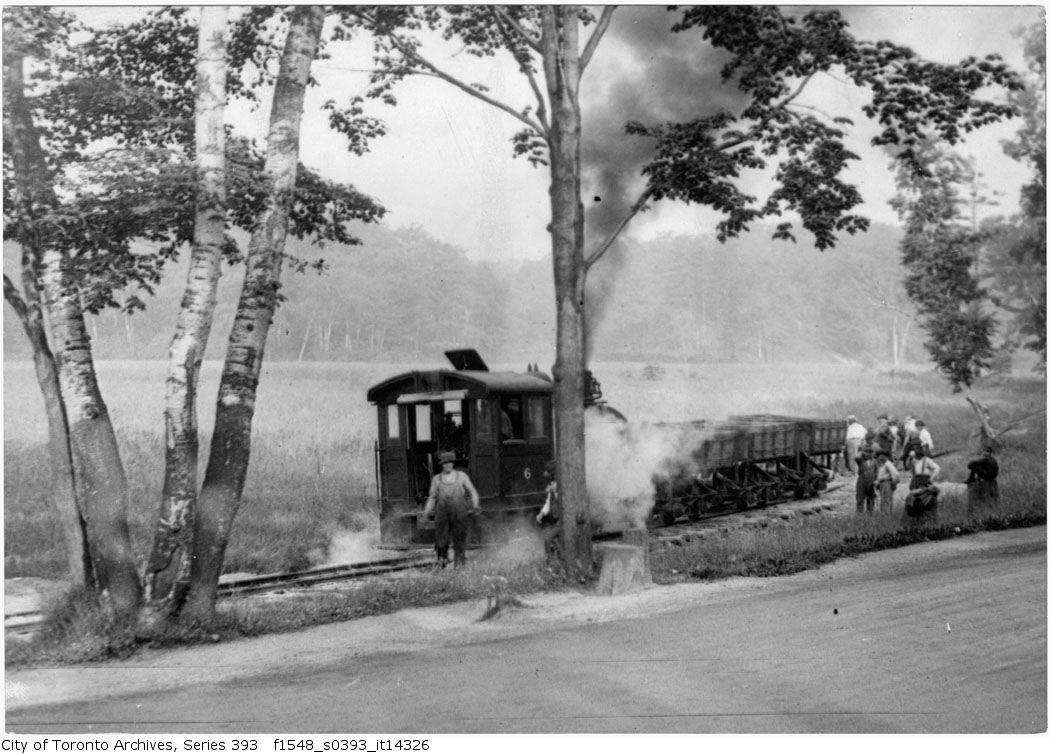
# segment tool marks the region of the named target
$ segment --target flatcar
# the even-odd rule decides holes
[[[436,456],[449,450],[457,455],[457,467],[467,472],[478,491],[484,516],[476,519],[469,538],[474,542],[490,540],[497,532],[508,532],[543,505],[547,483],[542,472],[553,455],[552,379],[532,366],[525,372],[492,372],[475,350],[465,349],[445,352],[453,369],[416,370],[397,375],[369,388],[366,399],[377,407],[378,437],[375,446],[375,463],[380,513],[380,546],[405,547],[433,541],[433,526],[420,515],[434,475],[440,471]]]

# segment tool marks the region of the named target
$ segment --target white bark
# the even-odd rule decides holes
[[[147,625],[178,610],[188,588],[198,481],[198,435],[196,395],[200,369],[212,325],[225,231],[226,171],[224,120],[227,76],[225,35],[228,11],[226,6],[206,6],[201,9],[198,40],[195,121],[196,175],[197,183],[194,240],[186,286],[170,347],[165,399],[166,463],[163,496],[158,514],[153,551],[147,569],[145,585],[148,608],[143,617]]]

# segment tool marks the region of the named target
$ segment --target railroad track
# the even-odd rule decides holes
[[[278,591],[285,589],[307,587],[315,585],[350,580],[428,566],[434,563],[428,551],[427,555],[415,554],[405,556],[358,563],[325,567],[290,573],[251,577],[228,581],[219,585],[218,594],[222,597]]]
[[[835,509],[839,505],[825,501],[826,496],[846,487],[846,482],[834,482],[814,497],[801,500],[787,497],[773,501],[760,508],[749,508],[743,511],[733,510],[725,510],[708,513],[687,521],[677,522],[673,525],[651,529],[651,538],[654,543],[665,544],[684,541],[688,541],[695,536],[701,537],[724,528],[730,522],[746,525],[771,517],[785,519],[797,513],[803,515],[811,515],[823,510]]]
[[[218,597],[229,597],[283,591],[287,589],[301,588],[352,580],[430,566],[434,562],[429,552],[425,554],[414,553],[410,555],[357,563],[324,567],[289,573],[247,577],[221,582],[218,588]],[[20,635],[30,634],[36,631],[42,621],[42,614],[36,610],[4,615],[5,633]]]
[[[227,597],[280,592],[285,590],[341,582],[431,566],[434,561],[428,549],[425,552],[365,562],[316,568],[298,572],[247,577],[221,582],[218,589],[218,597]],[[772,509],[794,503],[805,513],[812,510],[821,497],[843,487],[844,482],[830,485],[819,497],[801,501],[788,498],[772,502],[760,509],[752,508],[745,511],[727,510],[705,514],[694,520],[652,529],[652,537],[655,543],[668,543],[677,540],[687,540],[694,536],[702,536],[713,530],[721,529],[725,519],[742,518],[762,512],[777,515]],[[5,615],[5,633],[24,635],[33,633],[42,621],[42,614],[32,611]],[[596,538],[603,539],[618,536],[614,533],[608,537],[600,535]]]

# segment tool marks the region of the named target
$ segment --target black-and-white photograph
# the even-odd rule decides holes
[[[695,734],[1043,734],[1047,733],[1046,24],[1042,5],[623,5],[5,5],[3,9],[3,543],[5,752],[446,752],[622,745],[602,734],[690,734],[650,739],[673,750],[725,744]],[[827,736],[803,739],[818,749],[847,744]]]

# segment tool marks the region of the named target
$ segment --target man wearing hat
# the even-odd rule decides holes
[[[479,495],[466,472],[455,469],[456,454],[452,452],[442,452],[438,456],[442,471],[433,477],[424,511],[432,511],[435,518],[435,547],[439,565],[447,566],[450,540],[455,553],[455,566],[458,567],[466,563],[466,544],[469,514],[480,512]]]
[[[877,418],[877,426],[875,432],[875,441],[877,446],[877,450],[884,451],[892,457],[895,440],[894,432],[889,423],[889,416],[886,414],[880,414]]]
[[[900,474],[892,460],[891,453],[880,448],[876,454],[876,462],[877,466],[876,485],[880,500],[880,511],[891,511],[892,507],[894,490],[899,482]]]

